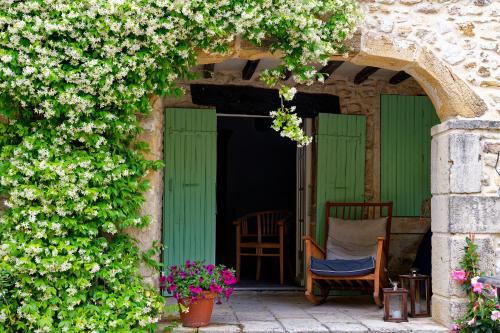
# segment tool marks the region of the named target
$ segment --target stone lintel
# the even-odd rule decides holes
[[[488,120],[476,119],[472,120],[458,119],[451,119],[434,126],[431,130],[431,135],[434,136],[450,130],[485,130],[500,131],[500,121],[492,120]]]

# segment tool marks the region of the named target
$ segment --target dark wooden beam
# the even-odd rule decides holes
[[[203,67],[203,78],[208,79],[213,77],[214,76],[214,72],[215,64],[205,64]]]
[[[250,80],[252,77],[260,61],[261,60],[248,60],[243,69],[242,74],[242,79],[245,80]]]
[[[345,61],[328,61],[328,62],[324,67],[319,70],[319,73],[321,73],[325,75],[325,79],[326,79],[334,73],[344,62]]]
[[[284,74],[283,81],[286,81],[292,76],[292,72],[291,71],[287,69]]]
[[[410,75],[404,71],[400,71],[390,78],[389,83],[395,85],[400,83],[411,77],[411,75]]]
[[[281,105],[278,90],[274,89],[259,88],[248,86],[218,85],[205,84],[190,84],[190,91],[193,104],[215,107],[218,113],[237,114],[262,115],[268,116],[270,111],[275,110]],[[309,93],[298,92],[293,100],[284,104],[288,107],[292,105],[296,106],[296,111],[299,116],[304,117],[314,117],[321,113],[340,113],[340,102],[339,97],[331,94]]]
[[[366,67],[365,67],[357,73],[354,79],[354,84],[358,85],[364,82],[365,81],[373,74],[380,69],[377,67],[368,66]]]

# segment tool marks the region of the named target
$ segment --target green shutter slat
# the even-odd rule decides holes
[[[324,225],[325,221],[324,210],[324,202],[329,201],[345,202],[364,201],[365,154],[366,122],[366,116],[350,115],[318,114],[318,129],[316,137],[317,152],[316,181],[316,238],[322,245],[324,241]]]
[[[167,109],[165,113],[165,138],[164,142],[165,162],[165,181],[163,226],[163,240],[165,248],[163,259],[165,265],[180,264],[187,260],[204,260],[208,262],[215,262],[215,203],[214,199],[216,179],[215,167],[216,155],[216,110],[179,109]]]
[[[414,96],[382,95],[381,100],[381,201],[393,200],[394,204],[394,216],[420,216],[422,201],[430,197],[430,128],[439,122],[435,110],[427,96]]]

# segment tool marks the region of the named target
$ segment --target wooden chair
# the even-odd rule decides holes
[[[312,304],[320,304],[324,302],[328,296],[331,289],[338,290],[367,290],[372,291],[375,303],[380,307],[382,306],[381,295],[382,288],[387,284],[386,276],[392,215],[392,202],[382,203],[341,203],[325,202],[325,209],[324,241],[325,247],[321,247],[309,236],[304,236],[305,243],[306,267],[306,297]],[[349,276],[324,276],[318,275],[310,271],[311,263],[311,257],[325,260],[327,251],[326,247],[328,235],[329,221],[330,217],[346,220],[367,220],[386,217],[386,225],[385,236],[377,237],[377,244],[375,260],[375,269],[373,273],[365,275]],[[319,287],[320,297],[315,296],[314,291],[315,284]]]
[[[246,215],[233,222],[236,227],[236,270],[238,283],[240,281],[241,263],[241,256],[253,256],[257,257],[256,281],[260,280],[261,262],[261,257],[279,257],[280,273],[280,284],[284,285],[284,239],[286,223],[291,214],[286,211],[264,211]]]

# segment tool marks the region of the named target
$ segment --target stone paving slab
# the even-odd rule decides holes
[[[287,332],[296,333],[441,333],[450,332],[448,329],[434,322],[429,318],[409,319],[409,323],[389,323],[383,321],[383,310],[378,308],[370,297],[365,296],[343,297],[332,297],[324,305],[314,306],[307,302],[301,292],[262,292],[240,291],[235,293],[229,302],[215,305],[211,323],[209,326],[197,329],[185,328],[177,324],[171,332],[178,333],[283,333]],[[169,323],[163,323],[160,327],[165,327]]]

